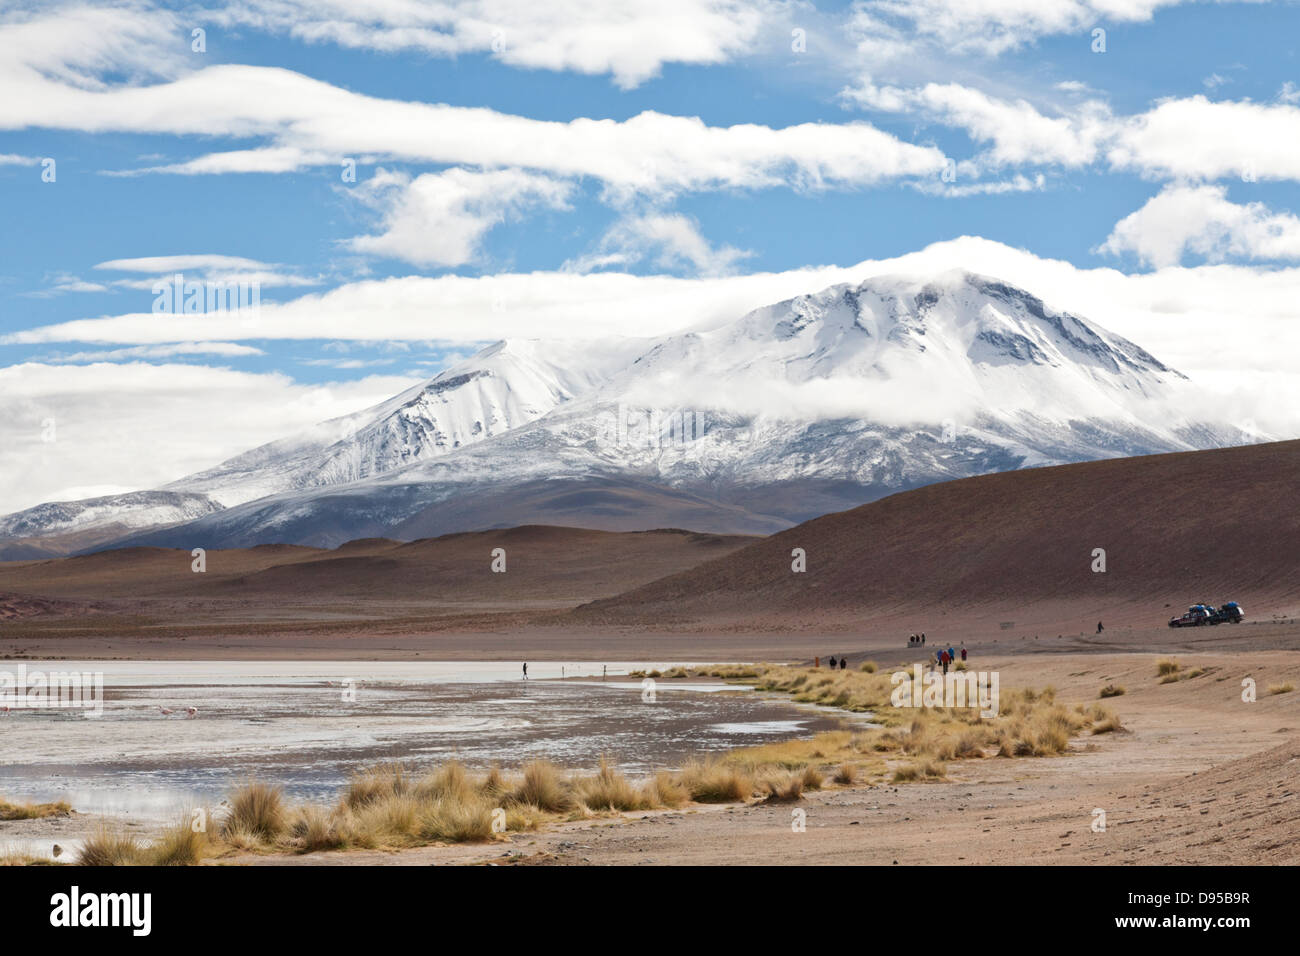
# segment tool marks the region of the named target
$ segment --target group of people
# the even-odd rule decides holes
[[[963,642],[959,651],[950,646],[946,650],[941,648],[936,653],[936,658],[937,662],[942,668],[944,674],[948,673],[949,666],[955,662],[959,653],[961,662],[967,661],[967,651]]]
[[[965,662],[969,656],[963,641],[959,649],[950,646],[946,649],[941,648],[935,651],[936,662],[941,668],[946,675],[950,666],[958,660]],[[847,669],[847,657],[842,657],[838,659],[833,655],[829,659],[828,666],[833,670],[837,669],[842,670]],[[910,634],[908,642],[909,647],[923,645],[927,642],[925,633]],[[820,657],[814,657],[814,667],[821,667]]]

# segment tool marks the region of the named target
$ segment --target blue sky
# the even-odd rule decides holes
[[[1200,355],[1225,348],[1267,406],[1292,402],[1295,376],[1278,355],[1295,337],[1300,246],[1300,7],[1292,3],[1185,3],[1169,0],[798,3],[674,0],[608,5],[458,0],[449,3],[238,0],[212,4],[0,4],[0,190],[5,216],[0,284],[0,408],[6,421],[0,511],[61,497],[152,486],[308,424],[376,401],[503,336],[658,334],[885,268],[992,270],[1131,338],[1225,393],[1244,387]],[[152,313],[152,282],[180,271],[188,278],[258,282],[263,306],[256,323]],[[51,448],[36,436],[52,417],[76,440]]]

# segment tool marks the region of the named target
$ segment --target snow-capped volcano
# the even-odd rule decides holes
[[[227,507],[280,492],[344,484],[381,475],[500,436],[535,421],[561,405],[600,387],[614,370],[633,360],[646,344],[633,338],[593,343],[587,342],[519,340],[497,342],[427,381],[369,409],[323,423],[298,436],[261,446],[219,465],[166,486],[167,490],[202,493]]]
[[[701,530],[767,531],[929,482],[1032,465],[1217,446],[1244,440],[1229,424],[1191,420],[1176,410],[1193,385],[1136,345],[995,279],[954,271],[935,277],[879,277],[766,306],[725,324],[655,339],[500,342],[378,406],[258,448],[152,494],[188,495],[193,519],[128,537],[134,543],[219,547],[278,541],[326,545],[365,535],[408,537],[531,521],[627,529],[681,524]],[[130,513],[156,501],[99,498],[88,514],[138,528]],[[33,509],[0,521],[0,535],[35,537]],[[63,508],[60,531],[82,530]]]

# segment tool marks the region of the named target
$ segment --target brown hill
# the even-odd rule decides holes
[[[331,550],[285,545],[207,551],[205,572],[194,573],[190,551],[159,548],[128,548],[67,558],[0,563],[0,594],[108,605],[109,609],[167,601],[178,614],[187,603],[208,606],[227,604],[270,609],[304,602],[323,609],[334,603],[396,602],[408,607],[474,604],[484,609],[527,606],[564,607],[610,595],[740,548],[755,539],[675,530],[623,533],[543,526],[528,526],[492,531],[455,534],[405,543],[381,538],[357,540]],[[491,572],[492,553],[499,547],[506,552],[506,573]]]
[[[1253,619],[1266,618],[1300,607],[1300,440],[1206,451],[1117,459],[973,477],[905,492],[844,512],[824,516],[764,539],[744,549],[629,592],[579,608],[571,616],[575,624],[627,625],[678,624],[731,629],[927,629],[956,625],[986,631],[1060,628],[1073,634],[1101,619],[1125,626],[1158,626],[1193,602],[1239,601]],[[792,550],[806,551],[807,572],[792,572]],[[1094,548],[1105,550],[1105,572],[1093,572]]]

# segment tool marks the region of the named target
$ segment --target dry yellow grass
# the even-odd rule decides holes
[[[153,866],[197,866],[210,851],[210,845],[206,832],[195,830],[187,818],[165,830],[143,851],[141,863]]]
[[[746,803],[758,793],[767,801],[794,801],[823,786],[827,774],[840,786],[863,780],[904,782],[942,779],[948,761],[989,757],[1048,756],[1066,751],[1073,735],[1122,731],[1118,718],[1100,705],[1080,705],[1072,710],[1056,700],[1054,689],[1002,691],[998,715],[982,719],[977,708],[894,708],[890,702],[891,676],[868,670],[830,672],[824,669],[758,665],[712,671],[712,676],[745,681],[807,701],[873,714],[873,726],[820,733],[813,738],[775,742],[689,762],[679,772],[662,771],[643,781],[630,781],[604,756],[594,773],[566,773],[545,760],[533,760],[511,775],[495,767],[479,778],[454,759],[419,777],[397,764],[380,765],[352,776],[333,808],[307,804],[288,808],[278,787],[251,781],[229,797],[230,808],[211,841],[175,828],[148,845],[117,833],[98,833],[84,852],[88,859],[182,865],[235,851],[304,853],[355,848],[395,848],[439,841],[478,841],[494,839],[494,830],[532,830],[552,822],[601,814],[683,807],[689,803]]]
[[[1124,695],[1127,689],[1120,685],[1109,684],[1102,688],[1099,694],[1099,699],[1106,699]]]
[[[1267,692],[1271,695],[1277,695],[1294,692],[1294,684],[1288,682],[1286,683],[1270,685]]]
[[[0,821],[25,820],[69,815],[73,812],[71,807],[68,803],[63,801],[48,803],[34,803],[30,802],[14,803],[0,798]]]
[[[894,773],[894,782],[908,782],[932,779],[942,779],[946,774],[946,769],[941,762],[933,760],[920,760],[898,768]]]
[[[286,829],[286,818],[282,788],[255,780],[250,780],[230,796],[229,810],[221,825],[223,832],[247,842],[274,842]]]
[[[85,839],[76,859],[77,865],[90,866],[119,866],[142,865],[146,860],[145,849],[136,837],[121,830],[106,826],[101,826]]]
[[[515,801],[537,807],[544,811],[555,813],[573,809],[574,801],[557,768],[547,761],[535,760],[524,765],[522,781],[513,794]]]
[[[1176,673],[1180,670],[1180,665],[1177,659],[1166,658],[1157,661],[1157,676],[1165,677]]]
[[[578,780],[574,786],[577,797],[585,806],[592,810],[632,811],[653,808],[656,804],[647,800],[647,792],[632,785],[621,773],[616,770],[606,757],[602,755],[596,776]]]
[[[753,776],[740,767],[727,765],[716,761],[697,761],[689,764],[681,771],[681,780],[692,800],[702,803],[741,802],[750,799],[754,790]]]

